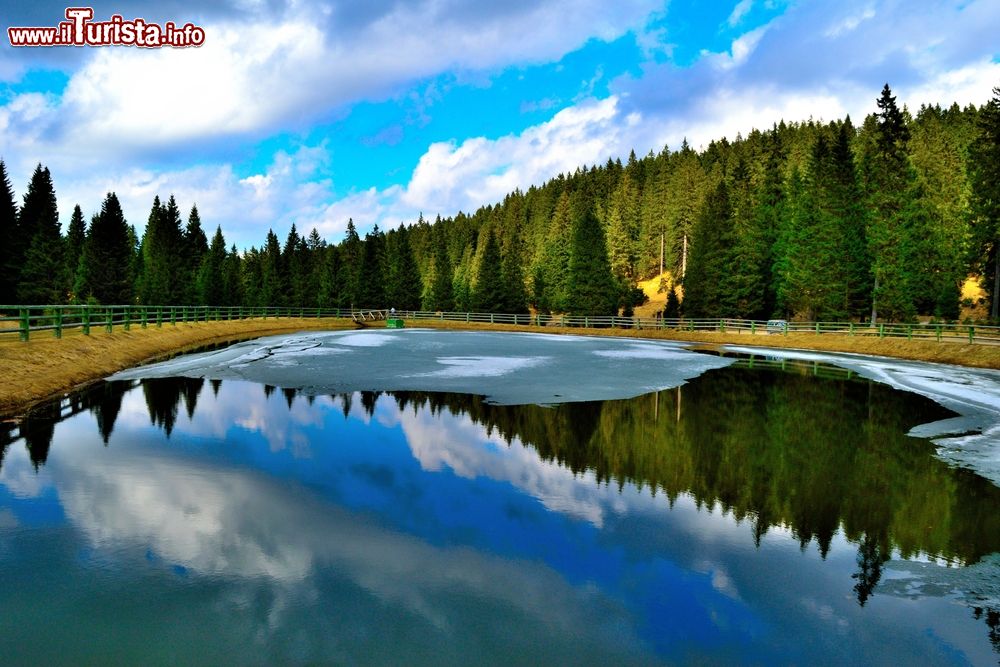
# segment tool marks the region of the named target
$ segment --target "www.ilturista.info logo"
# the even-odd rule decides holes
[[[93,22],[93,9],[89,7],[70,7],[65,10],[66,21],[61,21],[56,27],[8,27],[7,32],[12,47],[95,46],[133,46],[147,48],[174,47],[179,48],[201,46],[205,40],[205,31],[189,22],[179,28],[174,22],[167,22],[163,25],[148,23],[142,18],[126,20],[120,15],[112,15],[109,21]]]

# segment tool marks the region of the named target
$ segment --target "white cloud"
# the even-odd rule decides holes
[[[216,141],[223,137],[298,127],[361,100],[386,98],[403,85],[450,70],[487,70],[515,64],[553,61],[592,38],[613,39],[641,25],[656,3],[651,0],[630,0],[610,6],[598,0],[551,0],[494,9],[484,18],[481,10],[453,5],[446,14],[437,2],[398,3],[385,13],[349,28],[333,18],[327,26],[316,21],[321,12],[310,4],[294,4],[277,22],[261,20],[256,23],[221,22],[205,24],[206,40],[201,48],[144,50],[131,48],[97,49],[72,76],[58,107],[49,110],[59,118],[59,138],[99,149],[103,156],[120,152],[132,155],[188,141]]]
[[[753,5],[753,0],[740,0],[734,8],[727,20],[727,22],[730,27],[734,27],[739,24],[751,9]]]
[[[863,22],[873,18],[875,14],[873,7],[866,7],[860,13],[850,15],[836,22],[825,31],[824,35],[829,38],[835,38],[845,33],[853,31]]]
[[[493,139],[478,137],[467,139],[460,144],[453,142],[432,144],[421,158],[399,200],[410,209],[449,214],[462,210],[470,211],[484,204],[500,200],[507,192],[542,182],[562,172],[570,172],[583,165],[602,161],[622,151],[621,139],[625,132],[618,109],[618,98],[610,97],[603,100],[589,100],[559,112],[549,121],[526,129],[522,133]]]

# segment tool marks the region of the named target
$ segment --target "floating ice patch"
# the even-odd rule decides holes
[[[448,367],[443,369],[411,376],[412,377],[453,377],[457,378],[494,377],[505,375],[515,371],[542,364],[549,358],[545,357],[511,357],[489,356],[475,356],[471,357],[448,357],[438,358],[437,362]]]
[[[351,333],[333,337],[332,336],[329,342],[341,345],[345,345],[353,347],[377,347],[389,344],[397,340],[397,336],[378,333]]]
[[[605,350],[597,350],[592,353],[596,355],[616,359],[650,359],[673,360],[683,359],[691,353],[680,348],[666,347],[665,345],[641,344],[631,344],[621,349]]]
[[[520,404],[622,399],[677,386],[713,368],[731,365],[732,359],[689,352],[677,343],[555,335],[549,334],[403,330],[388,334],[377,332],[315,332],[266,338],[238,344],[214,354],[188,356],[114,375],[111,379],[181,376],[220,379],[241,379],[318,394],[365,390],[378,391],[409,390],[451,392],[483,395],[493,403]]]

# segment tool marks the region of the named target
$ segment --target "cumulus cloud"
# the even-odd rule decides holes
[[[728,25],[732,27],[738,25],[752,8],[753,4],[753,0],[740,0],[734,8],[727,20]]]
[[[595,0],[550,0],[546,2],[497,5],[485,11],[480,3],[458,2],[397,3],[358,17],[346,2],[331,6],[293,3],[279,16],[251,23],[224,16],[204,25],[207,38],[202,48],[145,50],[124,48],[99,48],[74,72],[54,113],[59,115],[54,140],[73,132],[77,142],[85,138],[105,153],[119,151],[131,154],[187,141],[217,141],[220,137],[249,135],[284,127],[299,127],[362,99],[384,99],[405,84],[451,70],[489,70],[514,64],[553,61],[592,38],[613,39],[641,25],[656,3],[649,0],[630,0],[612,5]],[[52,24],[63,15],[53,11]]]
[[[588,100],[559,112],[549,121],[529,128],[519,134],[496,138],[476,137],[460,142],[443,142],[432,144],[421,158],[400,199],[407,206],[425,211],[443,209],[442,212],[474,209],[483,204],[496,201],[515,188],[524,188],[580,166],[607,158],[621,149],[620,140],[626,130],[618,110],[618,99],[613,96],[603,100]]]

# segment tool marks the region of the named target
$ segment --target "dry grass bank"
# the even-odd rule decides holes
[[[116,372],[145,362],[201,346],[299,330],[353,329],[356,325],[349,319],[286,318],[275,320],[254,319],[237,321],[188,323],[143,329],[135,325],[129,332],[118,328],[111,333],[95,329],[90,336],[84,336],[78,329],[65,332],[63,339],[56,339],[48,332],[35,333],[29,342],[23,344],[13,335],[0,336],[0,416],[22,415],[31,405]]]
[[[699,342],[713,344],[732,344],[838,352],[846,352],[994,369],[1000,369],[1000,346],[995,345],[913,340],[832,334],[794,333],[778,335],[739,333],[690,332],[644,329],[603,329],[549,326],[538,327],[425,320],[407,321],[407,326],[447,329],[529,331],[549,333],[642,338]]]

